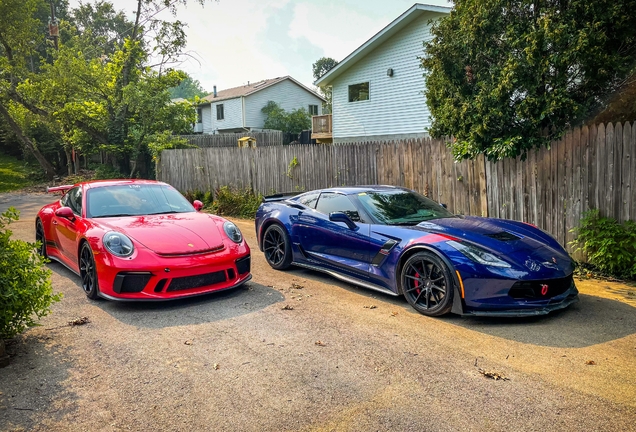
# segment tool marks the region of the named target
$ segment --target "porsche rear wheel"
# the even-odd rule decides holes
[[[46,240],[42,223],[39,218],[36,223],[36,242],[40,242],[40,245],[38,249],[38,254],[46,258],[48,257],[46,244]]]
[[[82,279],[82,287],[87,297],[93,300],[97,299],[99,291],[98,284],[97,272],[92,251],[88,243],[84,243],[81,248],[80,257],[80,275]]]
[[[419,312],[428,316],[440,316],[449,312],[452,307],[453,287],[452,278],[449,269],[438,256],[430,252],[419,252],[407,259],[402,268],[401,275],[401,284],[404,295],[408,302]]]
[[[270,266],[275,269],[282,270],[286,269],[291,265],[292,259],[291,243],[290,242],[287,233],[284,228],[277,224],[273,224],[268,227],[263,237],[263,250],[267,261]]]

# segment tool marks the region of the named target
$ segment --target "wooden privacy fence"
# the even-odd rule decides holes
[[[563,139],[552,143],[550,147],[530,152],[526,160],[509,159],[493,163],[480,157],[473,161],[454,162],[444,140],[422,139],[393,142],[368,142],[339,145],[311,145],[260,147],[255,149],[211,148],[168,150],[162,153],[158,178],[171,184],[181,191],[210,190],[226,185],[252,189],[261,193],[301,191],[333,186],[372,184],[387,184],[405,186],[447,205],[454,213],[506,218],[532,223],[551,233],[565,246],[572,239],[571,228],[575,227],[585,211],[596,207],[604,215],[621,221],[636,220],[636,199],[632,186],[636,181],[636,127],[629,123],[610,124],[572,129]]]
[[[283,131],[267,131],[265,132],[235,133],[226,133],[213,135],[207,134],[183,135],[179,137],[185,138],[189,144],[194,145],[200,148],[223,147],[237,147],[238,138],[249,137],[254,137],[257,141],[257,146],[262,147],[283,145]]]

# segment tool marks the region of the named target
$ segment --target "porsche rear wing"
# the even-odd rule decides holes
[[[288,193],[281,193],[267,196],[263,197],[263,202],[268,202],[283,201],[296,196],[300,194],[297,192],[290,192]]]
[[[47,187],[46,191],[47,193],[60,192],[65,193],[72,188],[73,188],[74,185],[61,185],[63,186]]]

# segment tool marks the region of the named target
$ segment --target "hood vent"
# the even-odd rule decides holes
[[[500,232],[492,234],[486,234],[486,236],[503,242],[520,240],[522,238],[521,237],[505,231]]]

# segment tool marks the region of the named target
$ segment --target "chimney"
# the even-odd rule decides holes
[[[213,87],[213,97],[216,98],[217,96],[217,88],[215,84]]]

